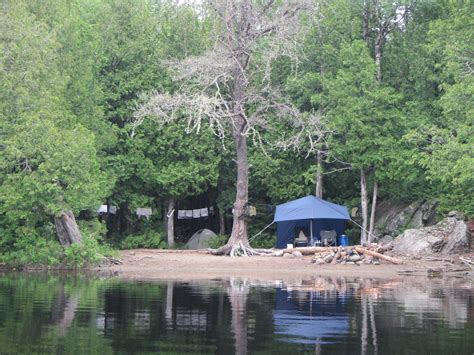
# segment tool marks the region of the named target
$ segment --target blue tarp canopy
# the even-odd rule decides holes
[[[295,200],[276,206],[276,210],[274,220],[277,224],[277,248],[286,248],[287,243],[292,243],[298,230],[303,230],[306,235],[311,237],[311,242],[320,239],[320,232],[323,230],[335,230],[338,236],[343,234],[347,220],[351,220],[350,219],[347,207],[339,205],[326,201],[314,196],[308,196]]]

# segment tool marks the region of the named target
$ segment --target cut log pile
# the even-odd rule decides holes
[[[327,247],[312,247],[287,249],[283,250],[283,257],[296,257],[300,255],[314,255],[312,262],[318,265],[329,264],[343,264],[352,265],[371,264],[378,265],[383,261],[394,264],[403,264],[403,260],[386,255],[383,254],[389,249],[379,244],[372,244],[369,246],[349,246]]]

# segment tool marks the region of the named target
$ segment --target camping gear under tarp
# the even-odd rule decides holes
[[[343,234],[338,237],[338,245],[341,246],[348,246],[349,244],[348,236],[344,234]]]
[[[203,229],[199,230],[195,233],[193,235],[186,244],[187,248],[195,250],[200,249],[204,249],[209,247],[208,242],[209,239],[216,236],[216,234],[212,231],[208,229]]]
[[[277,224],[277,248],[286,248],[287,244],[292,243],[295,237],[301,230],[309,237],[309,241],[311,245],[317,240],[321,240],[320,235],[321,231],[334,230],[338,236],[344,233],[346,223],[350,218],[347,207],[339,205],[326,201],[314,196],[308,196],[295,200],[276,206],[276,210],[274,220]]]

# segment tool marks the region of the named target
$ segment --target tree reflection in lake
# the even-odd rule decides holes
[[[129,353],[152,352],[234,353],[241,354],[256,352],[289,353],[305,351],[319,353],[403,353],[408,351],[420,353],[471,353],[474,349],[474,292],[471,279],[450,279],[402,278],[393,280],[321,277],[289,283],[278,281],[267,282],[237,279],[196,282],[169,281],[159,282],[127,282],[114,279],[101,279],[82,276],[61,276],[11,274],[0,276],[0,353],[104,353],[125,352]]]
[[[249,284],[247,280],[234,279],[230,279],[227,289],[227,293],[230,301],[232,313],[232,330],[235,340],[235,353],[239,355],[247,353],[247,313],[247,297],[249,293]]]

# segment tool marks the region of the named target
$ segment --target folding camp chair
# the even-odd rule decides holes
[[[337,234],[335,230],[323,230],[320,232],[321,240],[322,244],[328,246],[335,246],[336,244],[336,242]]]

